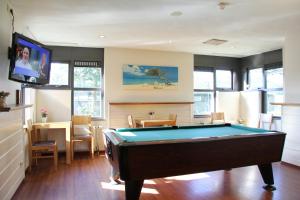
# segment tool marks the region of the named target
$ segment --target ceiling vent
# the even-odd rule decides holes
[[[211,39],[209,40],[208,40],[202,43],[205,43],[203,44],[214,45],[215,46],[223,44],[229,41],[225,40],[217,39]]]

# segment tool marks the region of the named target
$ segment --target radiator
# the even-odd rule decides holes
[[[101,126],[95,126],[95,151],[104,151],[105,149],[104,145],[103,132],[102,133],[103,127]]]
[[[103,151],[105,150],[104,146],[102,130],[102,126],[94,125],[94,151]],[[81,143],[76,143],[75,148],[75,152],[86,151],[90,150],[87,142],[79,142]]]

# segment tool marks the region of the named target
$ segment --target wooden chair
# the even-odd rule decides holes
[[[92,158],[94,158],[94,133],[95,131],[92,125],[91,124],[92,121],[91,116],[83,116],[75,115],[73,116],[72,117],[71,136],[71,160],[75,159],[74,158],[74,155],[75,143],[80,142],[88,142],[89,144],[89,150]]]
[[[35,129],[33,131],[32,126],[32,120],[28,120],[27,123],[28,146],[29,156],[29,171],[31,171],[32,164],[32,160],[35,159],[37,165],[37,159],[42,158],[53,158],[55,170],[57,170],[58,158],[58,151],[56,141],[49,140],[43,141],[42,142],[41,137],[39,131]],[[49,155],[49,152],[53,153],[51,154],[53,155]]]
[[[171,120],[175,121],[174,125],[176,125],[177,118],[177,114],[169,114],[169,120]]]
[[[273,121],[273,116],[272,114],[260,113],[259,117],[258,128],[263,128],[269,130],[271,130],[272,125]],[[268,128],[265,128],[266,127]]]
[[[128,123],[130,128],[136,128],[136,124],[134,120],[132,115],[128,115]]]
[[[224,112],[212,112],[211,115],[211,123],[214,124],[221,123],[225,123],[225,121]]]
[[[173,120],[176,121],[177,119],[177,114],[169,114],[169,120]]]

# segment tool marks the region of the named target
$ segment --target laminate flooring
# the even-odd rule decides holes
[[[300,168],[276,162],[273,166],[273,171],[277,190],[272,192],[265,191],[262,187],[264,185],[261,176],[257,167],[253,166],[233,169],[229,171],[218,171],[202,173],[173,177],[145,180],[143,188],[141,193],[140,200],[272,200],[300,200]],[[39,161],[38,166],[34,166],[31,173],[26,173],[26,177],[14,195],[13,200],[125,200],[124,187],[124,182],[120,185],[115,185],[111,184],[109,179],[110,173],[110,164],[103,154],[91,159],[87,153],[76,153],[75,159],[70,166],[64,163],[65,159],[60,155],[58,170],[54,172],[52,161],[48,160]]]

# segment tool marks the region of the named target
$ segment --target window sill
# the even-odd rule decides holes
[[[31,88],[45,90],[71,90],[71,87],[67,85],[23,85],[24,88]]]
[[[208,114],[209,115],[194,115],[194,118],[210,118],[212,116]]]
[[[273,116],[273,120],[281,120],[282,117],[280,116]]]
[[[106,119],[105,118],[97,117],[92,117],[92,121],[106,121]]]

